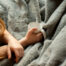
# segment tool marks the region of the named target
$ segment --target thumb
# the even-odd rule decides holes
[[[32,28],[32,30],[31,28],[29,32],[32,33],[33,33],[39,29],[36,28]]]
[[[9,47],[8,48],[8,59],[11,59],[11,51]]]

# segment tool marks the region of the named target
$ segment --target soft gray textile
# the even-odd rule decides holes
[[[14,61],[10,61],[6,59],[0,62],[1,65],[0,66],[11,66],[9,65],[14,66],[66,66],[66,0],[0,0],[0,17],[3,18],[6,23],[7,27],[8,27],[8,31],[15,37],[17,38],[15,39],[20,39],[25,36],[25,35],[27,31],[28,24],[31,22],[35,22],[37,21],[42,23],[43,21],[44,23],[45,24],[41,26],[46,30],[46,34],[47,36],[45,40],[44,39],[43,43],[37,43],[34,45],[28,46],[25,50],[25,52],[24,57],[16,64],[12,62]]]

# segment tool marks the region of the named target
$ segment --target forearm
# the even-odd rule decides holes
[[[3,42],[8,44],[9,41],[14,40],[12,41],[16,40],[6,29],[4,32],[3,39],[4,41]],[[24,48],[28,43],[26,39],[27,38],[22,38],[24,39],[19,40],[19,42]]]
[[[5,30],[3,36],[3,42],[7,43],[7,45],[9,41],[15,39],[7,30]]]
[[[25,47],[30,44],[28,42],[25,36],[23,39],[19,40],[19,43],[24,47]]]

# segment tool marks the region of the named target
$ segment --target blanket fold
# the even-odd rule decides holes
[[[6,22],[8,29],[8,30],[16,39],[20,39],[25,36],[26,33],[28,29],[26,28],[28,28],[28,24],[32,22],[37,22],[42,23],[41,27],[45,30],[47,36],[45,40],[41,43],[37,43],[34,45],[29,46],[26,48],[25,49],[25,54],[23,58],[18,62],[20,63],[14,64],[16,63],[11,64],[11,65],[12,66],[64,66],[66,65],[66,61],[65,56],[66,58],[65,54],[66,56],[66,47],[65,49],[66,45],[65,43],[66,39],[65,41],[66,33],[65,35],[66,31],[65,28],[66,30],[66,0],[25,0],[21,1],[20,5],[19,6],[18,0],[0,0],[0,17],[2,17],[2,19]],[[8,61],[10,60],[4,59],[6,60],[1,61],[1,65],[0,66],[5,66],[4,64],[6,63],[6,66],[11,66],[9,62],[2,62],[4,61]],[[13,61],[9,61],[11,62],[13,62]]]

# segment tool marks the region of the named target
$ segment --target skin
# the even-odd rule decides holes
[[[24,38],[18,41],[7,30],[5,30],[3,35],[3,42],[4,42],[9,45],[8,45],[3,46],[0,48],[0,51],[1,53],[0,54],[1,56],[3,56],[3,58],[5,58],[8,57],[8,59],[11,59],[12,58],[12,51],[15,54],[15,61],[18,62],[21,57],[23,57],[24,54],[24,47],[26,47],[28,45],[36,43],[42,40],[42,33],[38,33],[36,34],[33,32],[37,30],[37,28],[33,28],[29,30]],[[2,48],[2,47],[4,47],[4,48]],[[3,49],[5,49],[3,50]],[[3,54],[3,53],[5,53]],[[5,50],[5,51],[4,51]]]
[[[6,45],[1,47],[0,48],[0,59],[5,59],[3,58],[7,57],[7,47],[9,46]]]

